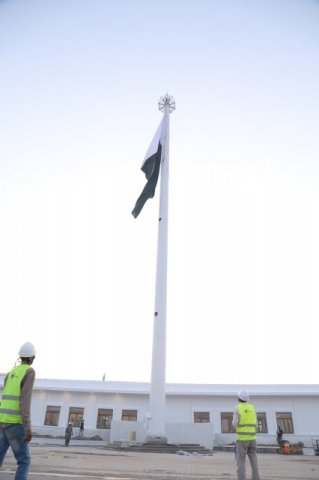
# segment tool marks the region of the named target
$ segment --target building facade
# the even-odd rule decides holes
[[[283,438],[291,442],[302,442],[307,446],[311,446],[312,440],[319,437],[319,385],[212,385],[166,384],[166,435],[169,443],[196,443],[211,449],[215,445],[229,444],[235,441],[235,434],[232,427],[232,414],[237,401],[237,392],[243,388],[249,391],[252,403],[256,406],[258,422],[258,435],[257,439],[259,444],[276,444],[276,429],[279,424],[285,432]],[[86,437],[98,436],[111,443],[118,442],[134,442],[143,443],[147,435],[149,399],[149,383],[93,381],[37,379],[34,387],[31,416],[34,434],[57,436],[63,436],[66,425],[69,421],[73,424],[75,435],[83,417]],[[0,375],[0,389],[3,385],[4,375]]]

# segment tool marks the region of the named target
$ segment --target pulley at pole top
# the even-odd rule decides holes
[[[174,97],[170,96],[167,92],[166,95],[160,98],[158,105],[160,111],[165,111],[165,110],[168,106],[168,110],[170,114],[176,108],[175,101]]]

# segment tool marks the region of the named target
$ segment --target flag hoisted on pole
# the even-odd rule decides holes
[[[155,303],[153,333],[152,366],[151,377],[149,411],[147,415],[147,441],[153,441],[167,443],[165,423],[165,402],[166,398],[165,387],[166,361],[166,315],[167,293],[167,255],[168,233],[168,190],[169,168],[169,115],[175,108],[175,99],[167,94],[161,97],[158,106],[164,115],[148,150],[141,168],[144,172],[148,181],[136,203],[132,213],[135,218],[139,215],[146,201],[154,196],[158,178],[160,173],[160,191],[159,212],[157,254],[156,284],[155,289]]]
[[[132,210],[132,214],[135,218],[138,216],[147,200],[154,197],[156,187],[158,180],[160,169],[161,162],[162,158],[163,146],[165,140],[164,117],[163,117],[145,156],[141,169],[144,172],[147,179],[148,180],[141,194],[138,198],[135,205],[134,209]]]

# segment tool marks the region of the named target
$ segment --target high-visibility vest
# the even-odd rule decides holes
[[[240,402],[237,407],[239,414],[239,423],[236,430],[237,434],[237,441],[245,441],[256,440],[256,428],[257,418],[254,406],[246,402]]]
[[[22,424],[21,407],[20,403],[21,387],[21,382],[27,370],[31,368],[29,364],[21,364],[16,367],[12,369],[9,373],[3,390],[2,397],[0,404],[0,422],[7,423],[18,424]]]

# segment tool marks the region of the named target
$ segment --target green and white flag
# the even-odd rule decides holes
[[[147,179],[147,182],[141,194],[137,200],[134,208],[131,212],[135,219],[138,216],[147,200],[154,197],[156,187],[158,180],[160,169],[165,135],[164,120],[164,116],[158,128],[145,156],[141,169],[144,172]]]

